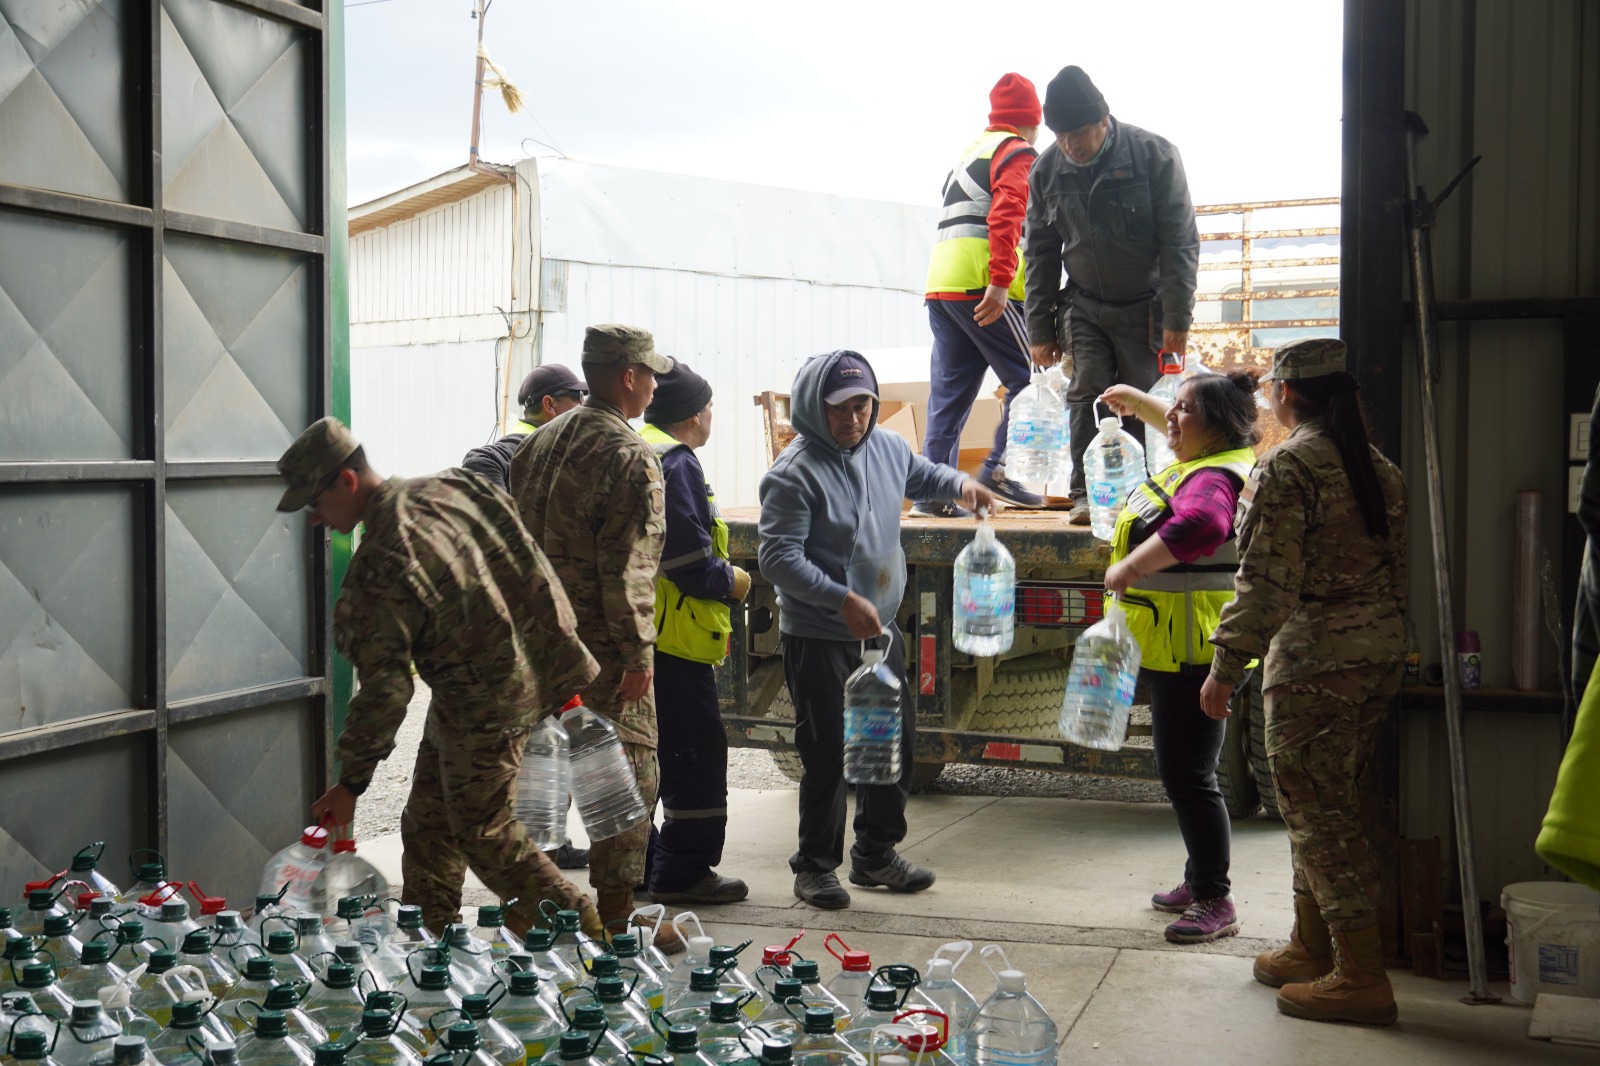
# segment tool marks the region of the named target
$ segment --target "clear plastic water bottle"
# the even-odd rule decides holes
[[[701,1050],[713,1063],[724,1066],[747,1062],[751,1057],[751,1046],[747,1041],[747,1030],[751,1024],[743,1013],[737,1001],[731,997],[719,994],[712,999],[705,1019],[698,1029]],[[798,1025],[785,1013],[784,1020],[787,1024],[782,1032],[789,1034],[798,1032]],[[761,1030],[772,1036],[780,1035],[779,1031],[758,1021]],[[781,1010],[781,1004],[775,1003],[762,1012],[764,1017],[770,1010]]]
[[[972,950],[971,942],[961,941],[941,945],[923,971],[923,979],[907,1002],[908,1009],[926,1006],[944,1015],[946,1020],[946,1049],[957,1062],[966,1063],[968,1039],[979,1009],[977,999],[955,978],[955,970]],[[911,1021],[918,1022],[926,1019],[913,1014]]]
[[[194,1059],[189,1044],[191,1037],[208,1045],[233,1041],[235,1036],[231,1028],[207,1009],[206,1005],[197,1001],[185,1001],[173,1005],[170,1026],[151,1043],[150,1050],[153,1057],[164,1066],[192,1066]]]
[[[511,974],[505,997],[498,1006],[499,1019],[504,1026],[521,1041],[528,1062],[536,1062],[553,1048],[566,1028],[565,1020],[551,1003],[540,994],[540,979],[536,974],[529,972],[516,972]]]
[[[47,1014],[62,1020],[69,1020],[78,1001],[65,992],[56,978],[54,968],[46,961],[29,961],[20,965],[20,976],[16,983],[17,990],[28,993],[36,1005]]]
[[[180,946],[179,964],[192,967],[204,974],[204,982],[209,992],[219,1003],[238,982],[240,975],[227,961],[216,954],[212,945],[212,930],[200,929],[187,934]]]
[[[537,975],[543,984],[554,990],[556,999],[582,982],[582,970],[576,970],[555,949],[555,932],[551,929],[532,928],[524,937],[524,950],[530,963],[524,966]]]
[[[796,956],[791,966],[791,976],[801,983],[801,997],[807,1006],[826,1006],[833,1009],[839,1030],[847,1028],[853,1017],[853,1011],[828,988],[823,985],[820,978],[820,966],[817,961]],[[870,969],[870,958],[867,963]]]
[[[187,902],[174,894],[162,902],[156,916],[144,920],[147,935],[161,940],[174,949],[181,945],[188,934],[201,928],[190,916]]]
[[[353,838],[345,837],[332,842],[330,855],[313,887],[313,906],[311,910],[325,918],[335,918],[340,900],[353,897],[375,897],[381,899],[389,894],[390,886],[381,872],[369,862],[358,855],[356,842]]]
[[[316,985],[305,998],[302,1007],[308,1018],[323,1029],[329,1040],[339,1041],[358,1032],[365,1009],[365,999],[357,983],[355,967],[336,959],[324,968]]]
[[[1142,446],[1122,428],[1119,419],[1107,416],[1099,421],[1099,431],[1086,449],[1084,457],[1085,475],[1090,508],[1091,530],[1094,536],[1106,542],[1111,540],[1116,519],[1129,495],[1145,477],[1145,460]]]
[[[262,1011],[255,1020],[251,1031],[237,1041],[237,1061],[240,1066],[315,1066],[315,1057],[309,1046],[291,1035],[287,1018],[278,1011]]]
[[[527,1051],[521,1039],[515,1035],[494,1014],[494,1003],[489,995],[476,993],[462,996],[462,1013],[477,1029],[482,1049],[501,1066],[520,1066],[527,1061]]]
[[[629,971],[638,975],[635,991],[643,998],[651,1011],[663,1009],[665,1000],[664,978],[644,956],[637,933],[630,932],[615,934],[611,940],[611,947],[627,977]]]
[[[706,1055],[701,1048],[699,1034],[695,1026],[679,1023],[667,1026],[664,1038],[664,1054],[677,1066],[717,1066],[716,1062]]]
[[[973,1066],[1054,1066],[1057,1060],[1058,1029],[1041,1003],[1027,992],[1024,972],[1010,967],[1001,948],[990,944],[983,953],[986,958],[992,954],[1002,960],[1004,968],[996,972],[997,988],[980,1007],[972,1028],[969,1060]]]
[[[1181,386],[1199,375],[1213,373],[1196,357],[1190,358],[1183,354],[1163,351],[1158,356],[1161,375],[1148,391],[1151,396],[1170,408]],[[1146,462],[1148,473],[1153,477],[1177,461],[1167,442],[1165,430],[1147,426],[1145,436]]]
[[[111,1062],[113,1041],[123,1034],[120,1026],[110,1018],[98,1000],[80,1000],[73,1004],[68,1022],[64,1025],[57,1041],[54,1057],[64,1066],[102,1066]]]
[[[59,1031],[46,1032],[37,1030],[23,1030],[16,1032],[14,1040],[8,1042],[9,1053],[20,1063],[26,1063],[30,1066],[59,1066],[59,1060],[54,1057],[51,1051],[52,1044],[59,1048],[60,1042]]]
[[[141,918],[154,918],[158,912],[159,902],[153,905],[144,902],[145,898],[163,890],[169,883],[167,879],[167,865],[161,853],[151,849],[137,849],[129,855],[129,866],[134,879],[116,898],[117,904],[135,908]],[[136,861],[137,856],[145,856],[144,861]]]
[[[389,1010],[368,1009],[363,1013],[360,1037],[351,1049],[351,1057],[367,1066],[420,1066],[422,1060],[417,1049],[400,1035],[400,1017]]]
[[[848,783],[870,785],[898,783],[902,774],[902,696],[900,682],[886,662],[887,648],[869,647],[863,642],[860,666],[847,678],[843,695],[843,777]]]
[[[954,563],[954,605],[953,642],[957,649],[972,655],[993,656],[1010,649],[1014,637],[1015,564],[1012,555],[998,540],[986,513],[980,511],[977,533],[973,541],[961,550]]]
[[[830,934],[824,941],[824,946],[841,964],[841,971],[826,983],[827,990],[849,1010],[852,1018],[864,1009],[866,993],[872,982],[872,964],[869,952],[853,950],[836,934]],[[832,946],[835,942],[840,946],[838,951]]]
[[[1004,460],[1006,476],[1021,482],[1043,483],[1058,479],[1066,429],[1066,413],[1059,397],[1036,370],[1033,382],[1011,401],[1007,432],[1007,445]]]
[[[802,1029],[793,1041],[793,1057],[795,1062],[813,1066],[867,1066],[867,1058],[854,1049],[838,1032],[832,1010],[824,1007],[807,1007],[804,1012]]]
[[[484,1045],[482,1037],[475,1025],[469,1021],[458,1021],[440,1033],[434,1052],[426,1061],[439,1066],[500,1066]]]
[[[1128,626],[1121,604],[1107,593],[1105,617],[1077,637],[1059,720],[1061,735],[1079,746],[1111,751],[1119,750],[1127,735],[1141,651]]]
[[[274,855],[263,869],[258,896],[265,897],[281,893],[280,904],[288,912],[316,911],[317,896],[316,883],[331,857],[328,849],[329,833],[321,826],[307,826],[298,841]]]
[[[63,993],[72,1000],[97,999],[100,989],[116,984],[126,976],[126,970],[111,960],[115,945],[104,940],[96,939],[85,944],[77,966],[66,977],[57,977]]]
[[[592,840],[602,840],[614,837],[644,822],[648,815],[634,774],[611,723],[579,702],[561,714],[561,724],[569,737],[572,792],[587,832]]]
[[[533,843],[543,851],[560,847],[566,837],[566,822],[569,794],[572,790],[572,770],[569,738],[556,716],[548,716],[534,726],[525,744],[517,785],[516,815]],[[561,709],[564,714],[578,702],[575,696],[573,701]]]
[[[9,1046],[14,1033],[18,1035],[28,1032],[38,1032],[44,1034],[49,1041],[53,1041],[57,1030],[57,1020],[42,1012],[26,992],[10,992],[0,996],[0,1054]]]
[[[70,866],[69,873],[71,878],[84,883],[102,898],[113,901],[121,894],[121,890],[97,869],[105,848],[105,842],[96,841],[79,850],[73,857]]]
[[[615,1032],[609,1028],[606,1014],[598,1002],[587,1002],[574,1008],[569,1017],[570,1029],[561,1038],[562,1045],[575,1033],[582,1033],[590,1047],[589,1056],[604,1066],[632,1066],[634,1060],[628,1044]],[[543,1061],[551,1063],[560,1052],[559,1048],[547,1053]]]

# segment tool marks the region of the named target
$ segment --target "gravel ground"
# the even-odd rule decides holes
[[[1158,782],[1032,771],[995,766],[950,764],[925,792],[949,795],[1012,797],[1030,796],[1146,803],[1166,803],[1166,796]],[[398,832],[401,812],[409,792],[410,780],[430,693],[419,679],[405,722],[397,735],[394,753],[383,762],[358,807],[358,830],[365,839]],[[729,787],[757,789],[795,789],[797,784],[777,770],[766,750],[733,748],[729,755]],[[1134,723],[1149,723],[1148,707],[1134,707]],[[1149,737],[1130,738],[1129,745],[1149,745]]]

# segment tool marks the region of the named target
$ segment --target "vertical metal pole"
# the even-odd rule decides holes
[[[1441,660],[1444,667],[1445,711],[1450,761],[1453,808],[1469,975],[1469,1003],[1499,1002],[1488,993],[1463,734],[1461,694],[1458,674],[1454,666],[1454,617],[1434,386],[1437,358],[1431,269],[1425,228],[1432,208],[1416,181],[1416,129],[1407,135],[1406,174],[1408,189],[1408,241],[1412,273],[1431,538],[1434,563]]]
[[[477,23],[477,51],[475,72],[469,153],[469,168],[476,170],[479,162],[479,138],[482,91],[485,63],[482,53],[483,49],[484,23],[488,6],[486,0],[477,0],[475,15]]]

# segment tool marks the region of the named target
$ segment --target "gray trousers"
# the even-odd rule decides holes
[[[1120,382],[1147,391],[1159,376],[1158,354],[1162,340],[1162,311],[1160,295],[1129,303],[1106,303],[1078,289],[1070,288],[1062,297],[1067,301],[1062,326],[1062,349],[1072,359],[1073,367],[1067,398],[1072,465],[1070,494],[1075,501],[1087,499],[1082,457],[1098,430],[1094,402],[1110,386]],[[1143,423],[1132,417],[1123,419],[1123,427],[1143,443]]]

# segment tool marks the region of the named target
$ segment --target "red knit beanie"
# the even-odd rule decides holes
[[[1041,121],[1041,106],[1034,84],[1026,78],[1017,73],[1006,73],[995,85],[989,94],[991,105],[989,120],[990,125],[1002,124],[1016,127],[1037,126]]]

